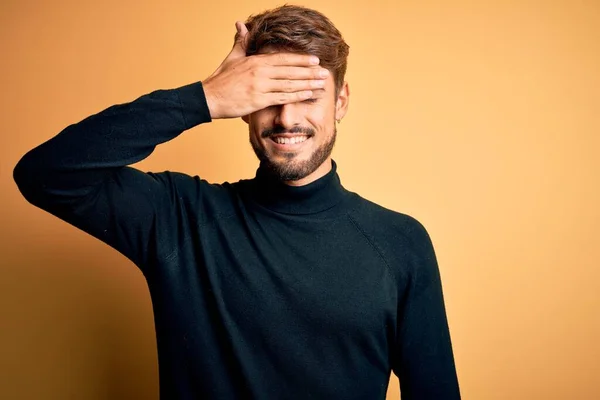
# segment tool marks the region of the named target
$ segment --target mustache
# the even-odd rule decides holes
[[[289,129],[284,128],[286,127],[280,126],[275,126],[277,127],[270,128],[263,130],[261,134],[261,138],[268,138],[274,135],[287,133],[292,134],[298,134],[302,133],[309,136],[314,136],[316,132],[312,128],[296,126]]]

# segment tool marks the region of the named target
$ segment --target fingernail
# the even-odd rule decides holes
[[[320,61],[318,57],[314,56],[312,58],[311,56],[310,63],[314,65],[318,65]]]

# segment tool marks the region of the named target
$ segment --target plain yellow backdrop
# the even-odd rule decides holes
[[[430,233],[438,256],[462,397],[477,400],[600,399],[600,271],[600,210],[600,3],[596,1],[360,1],[308,0],[300,3],[326,13],[343,33],[351,48],[347,77],[351,91],[349,115],[340,123],[335,155],[343,185],[373,201],[421,220]],[[1,72],[0,121],[0,214],[2,222],[0,296],[0,399],[157,399],[158,387],[154,330],[150,300],[143,276],[126,258],[100,242],[25,202],[12,179],[12,168],[26,151],[90,114],[160,88],[172,88],[203,79],[212,73],[231,49],[235,20],[281,4],[269,1],[28,1],[4,0],[0,9]],[[175,170],[199,175],[212,182],[234,181],[254,175],[257,163],[249,145],[246,125],[239,119],[203,125],[162,146],[137,166],[145,170]],[[388,398],[399,398],[398,381],[392,376]]]

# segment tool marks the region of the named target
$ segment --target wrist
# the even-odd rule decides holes
[[[209,122],[212,120],[206,99],[202,82],[195,82],[175,89],[181,106],[181,110],[185,123],[185,129],[189,129],[199,124]]]
[[[208,80],[203,83],[204,94],[211,118],[211,119],[215,119],[220,118],[218,96],[213,89],[210,83],[210,80]]]

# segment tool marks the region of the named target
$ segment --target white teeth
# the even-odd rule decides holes
[[[303,142],[309,138],[306,136],[298,136],[296,137],[289,138],[277,137],[273,139],[279,144],[294,144]]]

